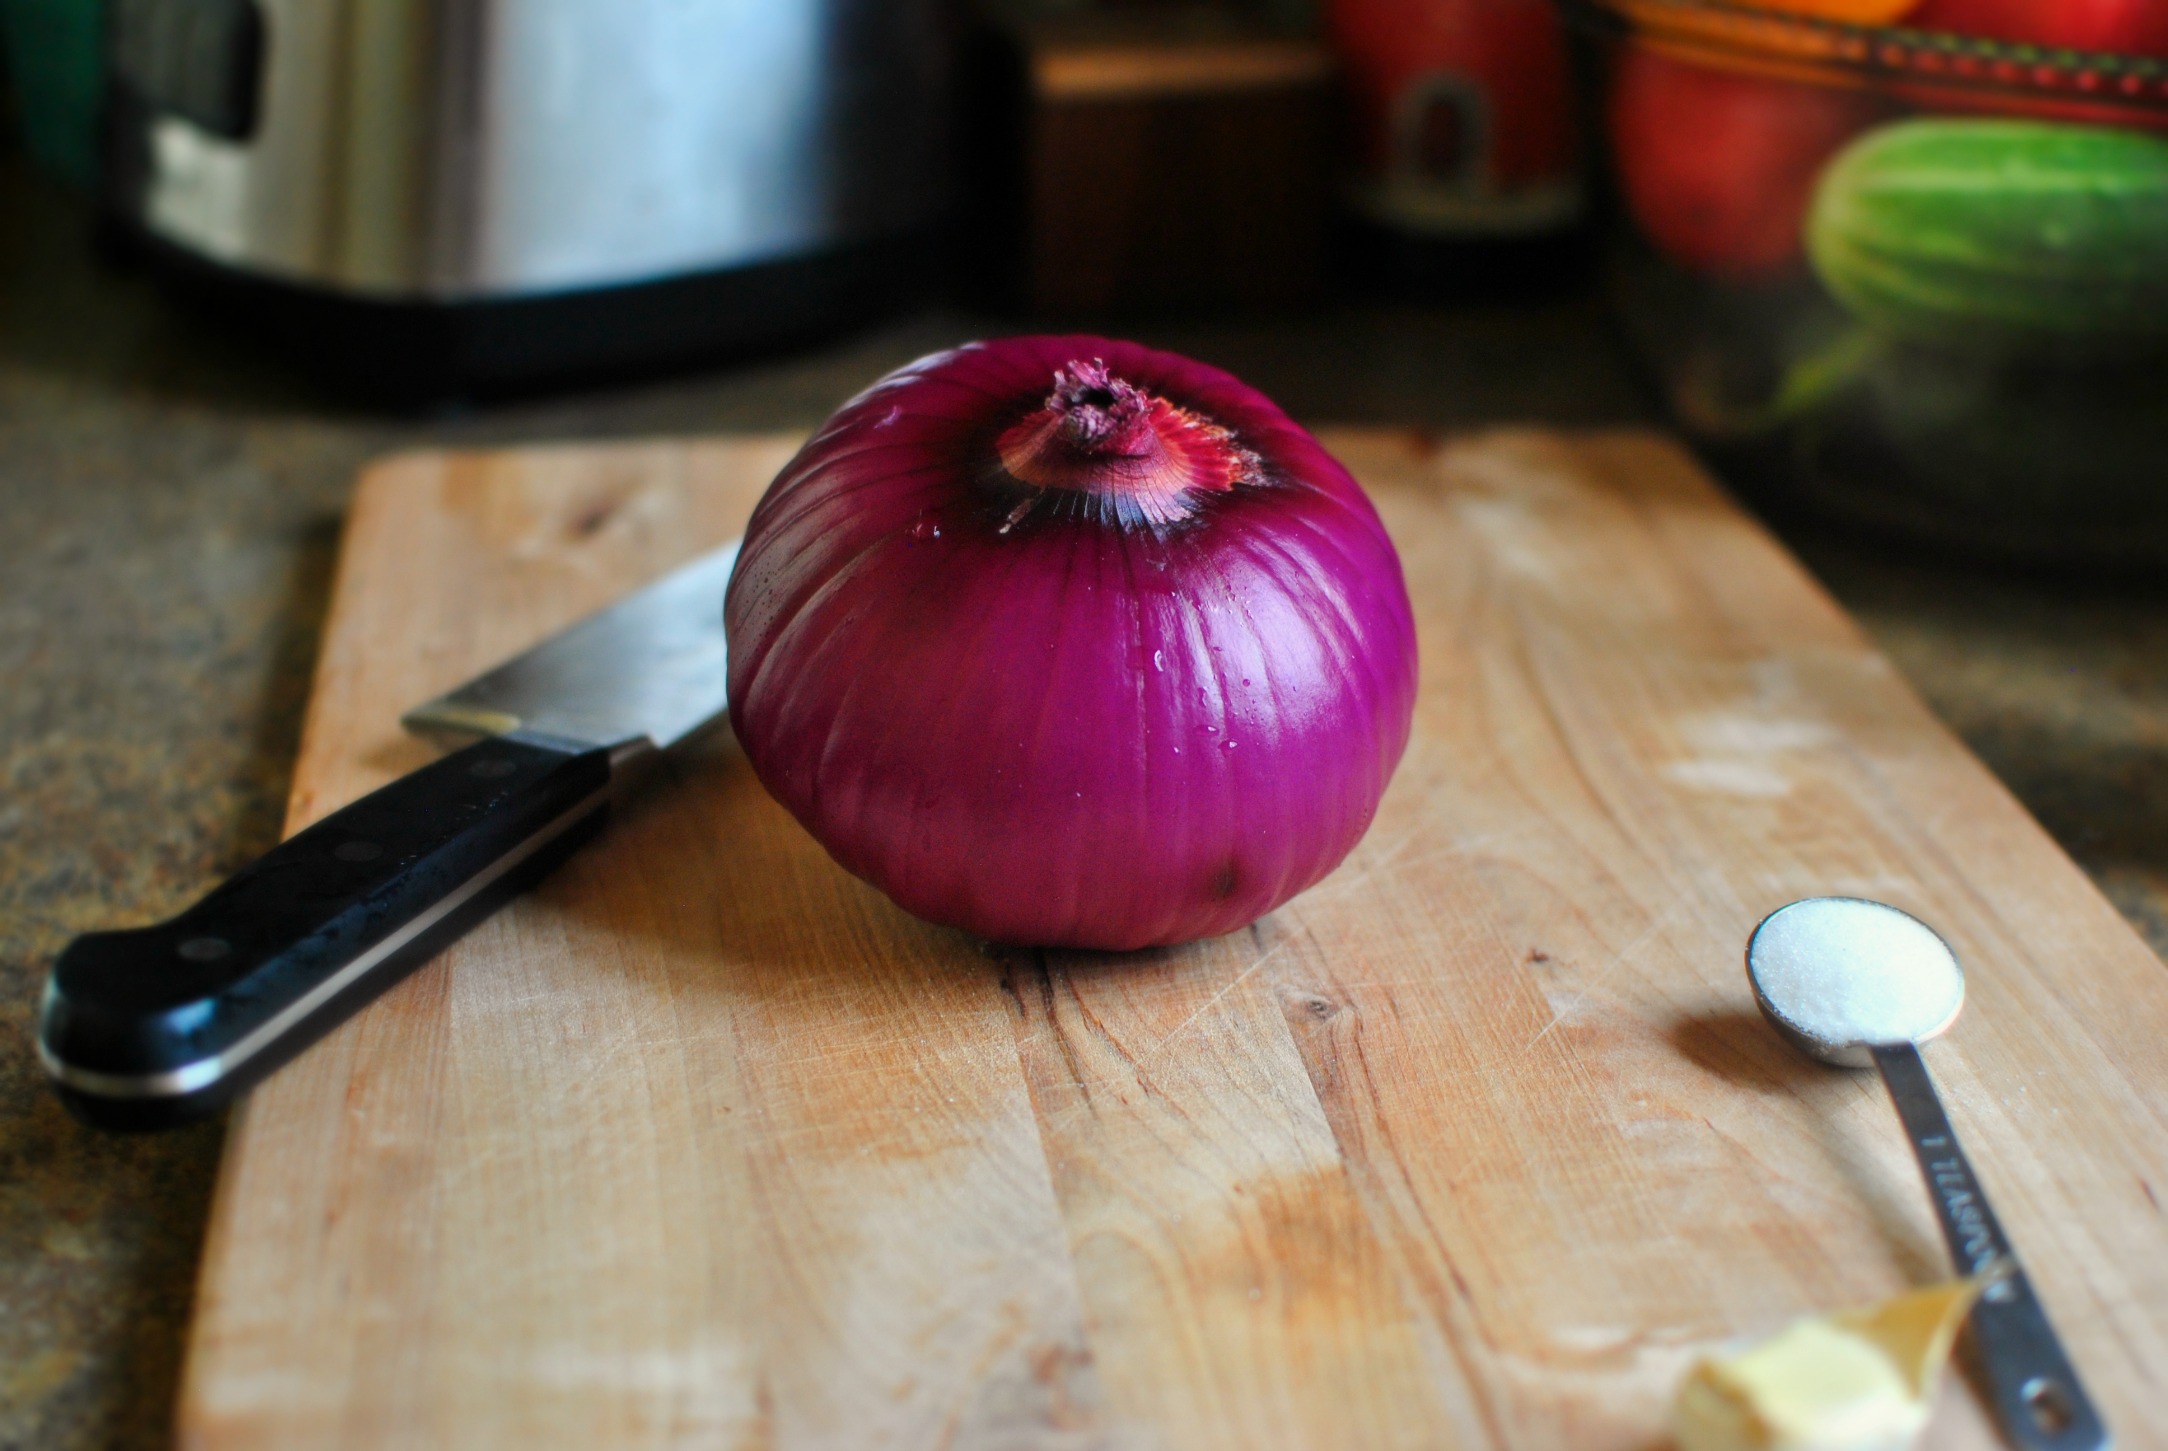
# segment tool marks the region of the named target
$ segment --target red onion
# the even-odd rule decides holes
[[[1408,739],[1416,681],[1414,626],[1397,556],[1371,504],[1347,471],[1267,399],[1228,374],[1176,355],[1097,337],[1031,337],[968,345],[900,368],[846,404],[779,474],[750,521],[726,604],[732,724],[760,780],[839,861],[917,915],[1008,943],[1118,949],[1177,942],[1241,928],[1328,873],[1360,839]]]

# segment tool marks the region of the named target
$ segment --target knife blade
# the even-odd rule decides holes
[[[401,717],[410,731],[471,742],[299,831],[175,917],[148,927],[82,935],[57,957],[41,1005],[38,1054],[59,1096],[77,1117],[104,1128],[170,1127],[208,1114],[263,1078],[551,870],[604,826],[613,798],[637,783],[659,753],[722,719],[727,709],[723,598],[739,546],[731,542]]]

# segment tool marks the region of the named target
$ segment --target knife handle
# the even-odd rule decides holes
[[[612,770],[611,752],[510,735],[476,743],[393,782],[287,839],[179,915],[155,926],[79,936],[57,958],[42,1004],[39,1053],[63,1102],[80,1118],[98,1127],[144,1129],[171,1126],[208,1114],[286,1061],[557,865],[605,821]]]

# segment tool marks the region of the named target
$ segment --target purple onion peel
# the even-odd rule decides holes
[[[1345,469],[1267,399],[1226,373],[1173,354],[1097,337],[1028,337],[968,345],[900,368],[846,404],[779,474],[753,515],[726,602],[732,724],[758,777],[839,862],[916,915],[1004,943],[1118,950],[1174,943],[1242,928],[1329,873],[1362,837],[1409,737],[1417,675],[1414,627],[1398,558],[1372,505]]]

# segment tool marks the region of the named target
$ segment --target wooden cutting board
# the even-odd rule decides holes
[[[910,918],[827,860],[721,741],[685,757],[601,842],[257,1091],[236,1116],[211,1231],[180,1417],[186,1447],[1619,1448],[1661,1446],[1672,1387],[1698,1352],[1946,1273],[1922,1184],[1878,1082],[1797,1058],[1755,1016],[1741,946],[1761,915],[1802,894],[1868,894],[1917,913],[1949,935],[1971,974],[1964,1018],[1926,1053],[1985,1179],[2124,1449],[2168,1444],[2168,972],[1801,569],[1670,444],[1643,434],[1501,433],[1441,446],[1395,432],[1326,435],[1371,489],[1403,553],[1419,621],[1424,685],[1412,744],[1367,840],[1334,876],[1242,934],[1137,956],[1002,951]],[[366,474],[357,493],[291,806],[294,829],[427,759],[397,713],[736,531],[793,441],[767,438],[393,458]],[[1945,1394],[1930,1446],[1997,1445],[1963,1383]]]

